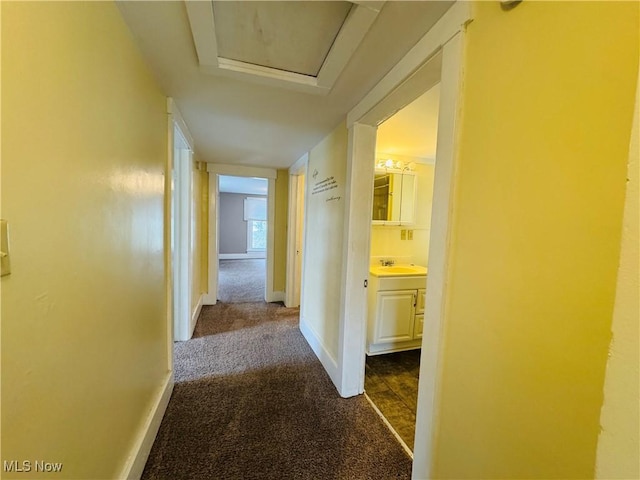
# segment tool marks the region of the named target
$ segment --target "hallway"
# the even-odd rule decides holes
[[[139,479],[147,465],[146,478],[407,478],[409,470],[417,478],[640,478],[638,419],[640,152],[639,48],[640,2],[470,1],[251,2],[232,1],[0,2],[2,103],[0,197],[1,432],[3,479],[35,477],[20,468],[35,459],[63,465],[61,477],[80,479]],[[388,226],[389,239],[429,253],[413,465],[361,397],[369,286],[370,244],[361,237],[372,228],[371,193],[377,161],[373,144],[381,121],[437,80],[440,86],[436,163],[440,167],[430,223]],[[233,251],[220,251],[221,197],[218,176],[267,179],[267,242],[257,241],[264,223],[240,231]],[[300,313],[266,302],[218,304],[218,254],[254,257],[266,242],[266,301],[300,305]],[[294,190],[305,191],[301,234],[294,230]],[[174,338],[190,337],[200,317],[195,338],[174,348]],[[429,244],[408,233],[428,230]],[[265,222],[242,211],[241,221]],[[298,246],[305,259],[297,266]]]
[[[341,398],[298,329],[298,309],[290,309],[274,303],[244,303],[240,304],[219,304],[203,308],[192,340],[175,344],[175,388],[143,475],[142,479],[302,479],[410,479],[411,460],[362,395],[348,399]]]

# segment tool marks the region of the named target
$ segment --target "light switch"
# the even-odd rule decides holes
[[[413,230],[408,230],[407,232],[407,236],[408,240],[413,240]]]
[[[401,240],[406,240],[407,236],[407,230],[405,229],[401,229],[400,234],[401,232]]]
[[[9,245],[8,232],[8,228],[7,221],[3,220],[0,220],[0,276],[4,276],[11,273],[10,266]]]

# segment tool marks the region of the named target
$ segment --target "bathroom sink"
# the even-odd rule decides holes
[[[427,274],[427,267],[416,265],[393,265],[389,266],[374,266],[370,268],[370,273],[378,277],[391,276],[423,276]]]

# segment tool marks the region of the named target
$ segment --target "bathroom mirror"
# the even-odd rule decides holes
[[[415,187],[415,174],[412,172],[395,172],[388,170],[382,170],[376,169],[374,179],[374,193],[373,197],[372,224],[409,224],[414,222],[414,209],[416,188]]]

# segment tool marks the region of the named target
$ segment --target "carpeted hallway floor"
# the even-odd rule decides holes
[[[340,398],[330,380],[298,329],[298,310],[265,303],[221,304],[203,308],[192,340],[176,344],[175,355],[176,385],[142,478],[170,480],[185,479],[355,479],[410,479],[411,460],[363,396],[347,399]]]
[[[220,301],[226,303],[263,302],[265,298],[266,268],[266,259],[243,259],[237,260],[225,259],[219,261],[219,277],[218,296]]]

